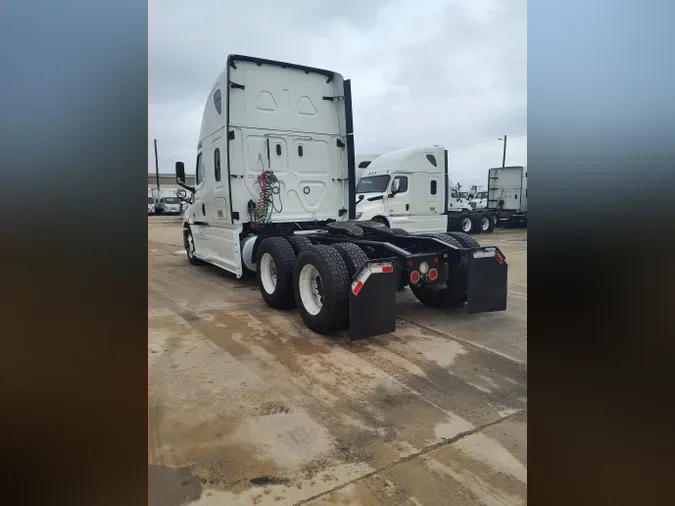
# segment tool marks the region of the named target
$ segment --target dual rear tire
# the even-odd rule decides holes
[[[266,303],[276,309],[288,309],[297,306],[303,321],[308,328],[320,334],[328,334],[348,326],[349,320],[350,288],[352,278],[367,262],[367,256],[359,247],[351,243],[340,243],[332,245],[312,245],[308,239],[300,236],[287,237],[269,237],[264,239],[258,248],[257,257],[257,276],[259,289]]]

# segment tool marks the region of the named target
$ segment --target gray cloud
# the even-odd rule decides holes
[[[165,0],[149,4],[149,92],[150,96],[149,163],[153,168],[152,138],[159,139],[161,171],[170,172],[176,159],[183,159],[189,169],[194,158],[202,108],[208,92],[229,53],[242,53],[336,70],[352,80],[357,152],[381,152],[419,144],[441,144],[451,149],[451,169],[460,181],[483,183],[489,167],[501,162],[501,144],[496,137],[509,134],[508,163],[526,163],[526,0],[394,0],[381,2],[346,0],[337,4],[327,0],[258,1],[253,4],[203,0],[196,4],[179,0]]]

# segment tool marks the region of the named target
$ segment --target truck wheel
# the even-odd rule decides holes
[[[460,229],[463,232],[469,234],[467,233],[472,233],[474,230],[474,223],[470,216],[468,215],[464,215],[466,216],[461,217],[459,221]]]
[[[432,237],[448,243],[461,248],[467,247],[464,244],[454,237],[455,234],[459,234],[468,236],[469,235],[458,232],[450,232],[446,233],[437,233],[423,234],[427,237]],[[468,261],[465,255],[463,253],[460,266],[465,268],[468,264]]]
[[[348,324],[349,312],[349,288],[350,284],[348,267],[337,249],[324,245],[316,245],[302,250],[296,259],[293,277],[293,286],[295,297],[303,321],[308,328],[320,334],[328,334],[339,328],[343,328]]]
[[[330,245],[339,252],[346,264],[349,272],[349,278],[350,284],[353,280],[355,275],[360,272],[368,261],[368,258],[362,249],[358,245],[351,243],[346,242]]]
[[[494,224],[491,218],[491,217],[486,215],[486,216],[481,217],[480,222],[480,229],[481,233],[492,233],[494,229]]]
[[[498,223],[498,216],[496,214],[492,214],[490,218],[493,223],[493,227],[496,227]]]
[[[291,245],[296,255],[302,250],[312,245],[311,241],[307,238],[301,235],[292,235],[287,238]]]
[[[406,230],[398,228],[392,228],[391,231],[395,234],[393,235],[404,236],[408,236],[410,235]]]
[[[373,218],[370,221],[381,223],[388,227],[389,227],[389,223],[387,219],[385,217],[379,216],[377,216]]]
[[[430,233],[424,234],[424,237],[432,237],[456,246],[463,247],[461,243],[453,237],[454,232],[447,233]]]
[[[188,260],[191,264],[195,266],[199,266],[204,264],[204,262],[195,256],[195,245],[192,233],[190,227],[184,229],[184,244],[186,251]]]
[[[410,285],[411,291],[420,302],[426,306],[441,309],[447,309],[458,306],[466,301],[467,291],[467,282],[465,274],[466,268],[462,268],[458,275],[448,281],[449,285],[445,283],[441,284],[427,286],[421,285],[416,286]]]
[[[257,251],[257,263],[256,276],[259,289],[266,303],[271,307],[277,309],[288,309],[295,306],[295,301],[292,283],[293,277],[293,270],[296,256],[289,241],[282,237],[267,237],[260,244]]]
[[[480,244],[473,237],[468,234],[461,232],[450,232],[446,234],[454,238],[461,246],[465,248],[469,248],[480,247]]]

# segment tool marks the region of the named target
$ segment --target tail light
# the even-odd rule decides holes
[[[433,281],[437,279],[438,275],[438,271],[434,268],[433,268],[429,271],[428,276],[428,278]]]
[[[410,281],[413,283],[418,283],[420,279],[420,273],[417,271],[412,271],[410,275]]]

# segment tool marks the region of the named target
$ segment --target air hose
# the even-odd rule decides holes
[[[260,185],[260,192],[256,206],[252,202],[248,203],[252,213],[252,226],[256,228],[271,221],[272,212],[281,212],[283,208],[279,200],[280,207],[278,210],[274,203],[274,195],[280,195],[280,182],[273,172],[268,170],[261,173],[257,178]]]

